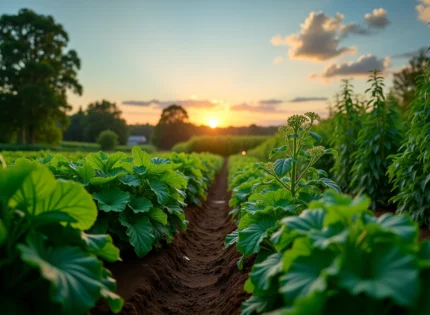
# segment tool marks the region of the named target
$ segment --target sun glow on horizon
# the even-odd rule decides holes
[[[214,129],[218,126],[219,123],[218,119],[212,118],[210,119],[209,119],[208,123],[211,128]]]

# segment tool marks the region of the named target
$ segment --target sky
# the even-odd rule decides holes
[[[350,77],[357,93],[365,93],[368,71],[377,67],[385,73],[388,88],[392,80],[392,73],[406,65],[409,58],[420,49],[429,45],[427,24],[430,20],[430,0],[304,0],[300,1],[272,0],[259,1],[255,0],[123,0],[0,0],[0,14],[16,14],[20,8],[30,8],[40,14],[53,16],[57,22],[62,24],[70,37],[69,48],[77,51],[82,62],[79,79],[84,88],[83,96],[69,95],[69,102],[75,110],[97,100],[106,99],[118,105],[128,123],[157,123],[163,108],[173,103],[185,106],[192,123],[243,126],[254,123],[260,125],[280,125],[291,115],[313,110],[323,116],[327,115],[329,102],[340,89],[341,79]]]

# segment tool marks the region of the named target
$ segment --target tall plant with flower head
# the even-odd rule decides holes
[[[279,131],[283,139],[285,144],[272,150],[271,155],[275,155],[279,156],[279,153],[284,153],[284,157],[278,159],[273,163],[267,163],[259,165],[278,183],[284,188],[291,192],[292,197],[298,200],[298,211],[309,202],[318,198],[321,194],[321,188],[330,188],[340,193],[339,188],[331,179],[327,178],[327,173],[323,170],[313,168],[318,161],[324,154],[338,154],[334,149],[327,149],[319,144],[321,137],[316,133],[311,131],[312,126],[320,120],[320,116],[313,112],[309,112],[302,115],[294,115],[288,118],[286,125],[279,128]]]

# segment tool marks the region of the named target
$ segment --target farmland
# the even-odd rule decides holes
[[[430,315],[430,49],[388,52],[384,59],[369,53],[354,59],[345,56],[357,54],[358,46],[348,46],[350,41],[361,35],[360,49],[385,49],[396,37],[366,46],[368,39],[396,25],[396,15],[380,7],[365,14],[361,22],[348,21],[342,12],[332,16],[321,11],[311,11],[297,33],[259,38],[286,18],[255,5],[227,8],[220,2],[212,10],[194,11],[201,4],[181,2],[181,11],[166,1],[162,10],[154,4],[104,4],[111,17],[95,3],[85,7],[91,14],[92,22],[110,26],[105,30],[88,27],[86,14],[74,15],[76,7],[57,11],[73,35],[73,42],[57,17],[37,13],[32,9],[15,9],[16,4],[4,5],[14,12],[0,14],[0,300],[1,314],[86,315],[130,314],[135,315],[333,315]],[[415,9],[419,17],[408,21],[407,10],[393,1],[386,5],[401,12],[412,30],[414,23],[430,22],[430,1],[420,0]],[[258,44],[269,41],[273,50],[288,46],[288,53],[274,59],[267,67],[261,60],[272,58]],[[320,72],[305,73],[295,62],[326,63]],[[290,29],[302,4],[288,5]],[[80,79],[81,57],[71,46],[78,45],[88,67]],[[222,27],[210,19],[210,14],[219,14]],[[242,24],[227,29],[231,16]],[[115,16],[127,6],[127,20]],[[398,38],[418,31],[397,30]],[[277,11],[288,4],[279,1]],[[199,98],[196,93],[206,93],[206,98]],[[175,22],[179,11],[181,25]],[[246,45],[234,44],[240,38]],[[54,12],[59,4],[50,3]]]

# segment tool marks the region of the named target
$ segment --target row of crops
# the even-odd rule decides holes
[[[430,241],[419,242],[419,226],[410,216],[387,214],[377,218],[371,210],[372,200],[364,196],[353,198],[349,195],[342,195],[339,186],[328,176],[327,172],[316,167],[323,157],[337,155],[337,151],[319,146],[320,136],[311,130],[320,117],[314,113],[289,117],[287,125],[280,128],[280,137],[284,144],[272,149],[270,156],[277,156],[274,162],[263,163],[254,158],[238,156],[229,157],[229,184],[232,194],[230,205],[233,209],[231,215],[238,228],[226,237],[225,247],[234,246],[243,255],[237,264],[241,269],[245,260],[252,256],[254,263],[244,289],[252,295],[242,306],[242,315],[266,313],[271,315],[304,314],[430,314]]]
[[[318,138],[319,144],[336,149],[338,156],[325,155],[318,160],[316,166],[328,173],[344,193],[367,195],[372,199],[371,208],[375,210],[395,210],[399,213],[407,213],[421,225],[430,225],[430,148],[428,144],[430,139],[430,109],[428,97],[430,90],[430,74],[426,70],[419,78],[415,97],[412,102],[406,109],[401,110],[392,95],[384,93],[384,79],[380,73],[374,71],[368,80],[369,88],[366,92],[366,101],[357,97],[350,83],[345,80],[330,118],[312,127],[310,130],[320,135],[322,139]],[[272,149],[282,145],[283,138],[279,135],[247,152],[247,156],[252,156],[260,160],[276,160],[279,156],[275,154],[269,159],[269,155]]]
[[[222,157],[206,154],[170,154],[164,157],[153,157],[136,146],[130,155],[120,152],[108,155],[102,152],[89,154],[84,158],[71,160],[60,154],[50,155],[34,160],[19,158],[8,167],[0,168],[0,271],[1,277],[0,300],[4,314],[86,314],[101,298],[106,300],[112,312],[120,312],[124,301],[116,292],[116,282],[109,270],[103,265],[121,260],[120,254],[132,250],[139,257],[143,257],[152,250],[172,241],[179,232],[188,228],[183,209],[187,204],[199,204],[206,196],[205,192],[222,165]]]

